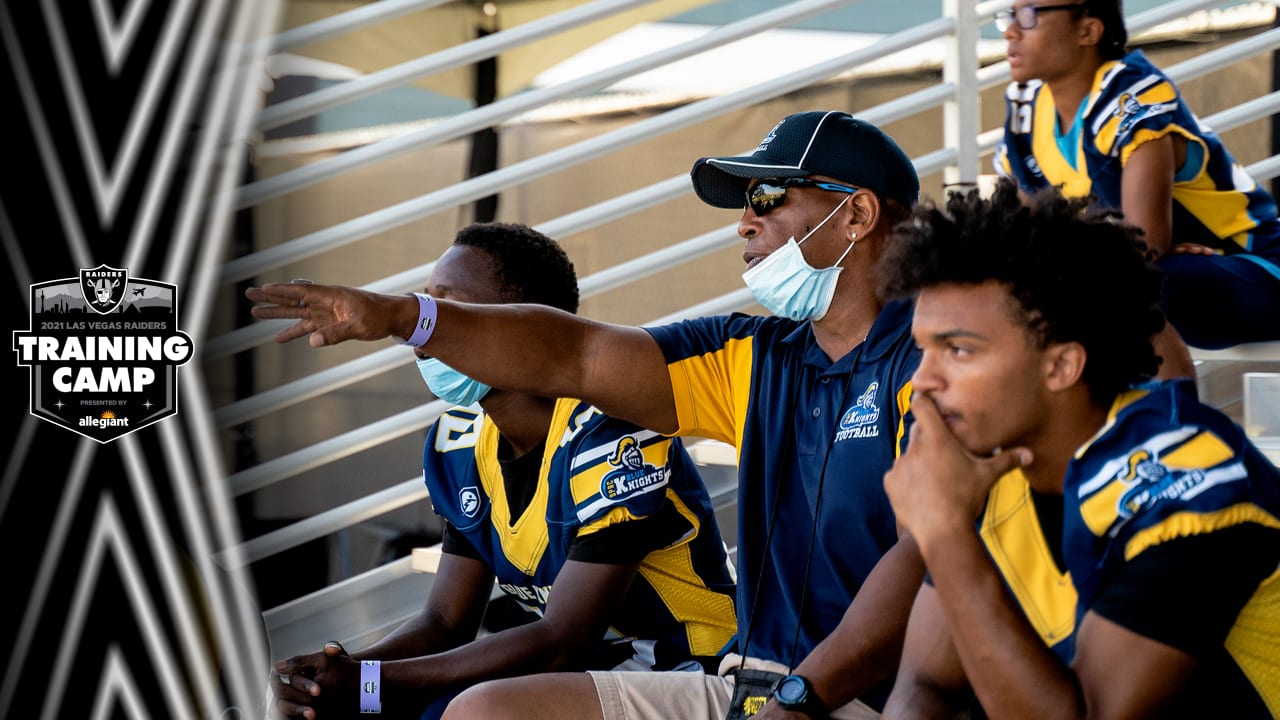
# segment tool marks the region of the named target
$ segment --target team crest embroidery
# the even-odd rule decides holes
[[[1120,120],[1116,135],[1123,136],[1136,124],[1144,119],[1171,111],[1176,108],[1176,102],[1145,104],[1141,102],[1131,93],[1126,92],[1121,94],[1117,100],[1117,104],[1112,114]]]
[[[1143,105],[1129,93],[1122,93],[1118,99],[1118,104],[1113,114],[1120,119],[1119,132],[1123,133],[1143,115]]]
[[[785,121],[785,118],[778,122],[761,141],[752,154],[758,153],[766,150],[771,143],[776,137],[777,131]]]
[[[104,444],[177,413],[176,370],[194,355],[191,338],[177,328],[177,286],[129,276],[128,270],[101,265],[91,269],[81,269],[78,276],[30,285],[31,330],[13,332],[13,344],[20,366],[31,367],[31,414]]]
[[[854,403],[842,416],[836,436],[835,442],[856,438],[877,437],[880,432],[878,422],[880,410],[874,399],[879,387],[878,382],[872,381]]]
[[[476,486],[468,486],[463,488],[459,492],[459,506],[463,514],[469,518],[474,518],[479,513],[481,506],[481,502],[479,490]]]
[[[665,486],[669,479],[669,468],[659,468],[646,462],[642,451],[636,439],[630,436],[624,436],[618,442],[607,462],[617,469],[606,474],[601,482],[601,496],[607,499],[616,500],[653,491]]]
[[[1202,470],[1180,471],[1171,470],[1145,450],[1140,450],[1129,456],[1126,469],[1116,478],[1131,487],[1120,497],[1118,510],[1121,518],[1128,518],[1162,500],[1174,499],[1182,497],[1205,482],[1205,475]]]

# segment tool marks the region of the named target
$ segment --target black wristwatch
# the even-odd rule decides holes
[[[813,689],[808,679],[800,675],[793,674],[780,679],[775,685],[772,692],[773,697],[785,710],[801,713],[811,718],[818,719],[828,717],[829,710]]]

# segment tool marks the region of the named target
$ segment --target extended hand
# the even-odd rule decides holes
[[[373,341],[397,335],[405,312],[414,315],[407,320],[407,330],[411,330],[416,316],[417,301],[410,296],[383,295],[345,286],[320,285],[308,283],[273,283],[258,287],[250,287],[244,292],[247,298],[258,304],[251,309],[252,316],[258,319],[297,319],[297,323],[275,335],[276,342],[284,343],[309,335],[309,344],[314,348],[351,340]]]
[[[885,488],[899,523],[912,534],[923,548],[930,539],[943,537],[952,532],[973,532],[974,523],[986,500],[989,490],[1003,474],[1031,461],[1031,452],[1024,448],[1013,448],[989,458],[980,458],[967,451],[947,425],[930,397],[918,394],[913,398],[912,409],[915,418],[906,452],[898,458],[884,479]]]
[[[1183,242],[1173,246],[1172,251],[1179,254],[1221,255],[1223,254],[1219,249],[1200,244],[1189,242]]]
[[[331,716],[353,714],[358,702],[358,662],[352,659],[337,641],[326,642],[322,652],[295,656],[275,663],[279,682],[275,687],[275,710],[282,717],[302,717],[308,720],[316,720],[318,715]]]

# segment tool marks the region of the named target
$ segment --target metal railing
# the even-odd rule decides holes
[[[981,127],[980,93],[1008,82],[1009,66],[1003,60],[980,66],[977,46],[982,26],[1011,1],[941,0],[943,16],[885,36],[872,44],[741,90],[685,103],[595,136],[225,262],[219,280],[229,286],[442,211],[502,192],[624,148],[848,74],[861,64],[938,39],[946,44],[940,82],[856,113],[881,125],[941,108],[944,130],[941,146],[912,159],[922,176],[942,170],[947,182],[975,182],[1002,130]],[[855,2],[851,0],[799,0],[715,29],[699,38],[557,85],[528,91],[239,187],[233,201],[239,208],[253,208],[328,179],[511,120],[547,104],[589,95],[626,77]],[[420,607],[429,579],[412,573],[402,558],[263,612],[277,654],[308,649],[324,638],[370,639]],[[487,58],[556,32],[641,4],[638,0],[599,0],[262,110],[257,127],[271,128],[442,70]],[[246,494],[427,428],[445,406],[438,400],[395,413],[235,472],[230,479],[234,494]],[[269,422],[274,414],[408,364],[413,357],[402,348],[390,347],[299,377],[213,409],[214,422],[223,431],[247,422]],[[334,507],[227,549],[218,556],[226,564],[250,564],[426,498],[420,478],[390,477],[381,491]],[[734,225],[725,225],[582,278],[584,299],[739,243]],[[688,175],[681,174],[563,214],[537,226],[551,237],[566,237],[690,194]],[[440,0],[381,0],[338,16],[282,33],[245,52],[277,52],[345,32],[376,31],[376,23],[442,4]],[[1260,32],[1166,68],[1177,82],[1197,77],[1280,48],[1279,29]],[[283,323],[265,322],[234,328],[203,343],[206,360],[223,359],[264,346]],[[1280,93],[1270,93],[1205,118],[1219,132],[1275,114],[1280,108]],[[1127,18],[1132,38],[1163,23],[1223,4],[1204,0],[1178,0]],[[653,323],[750,307],[754,303],[745,288],[701,300],[680,311],[652,319]],[[378,292],[406,292],[425,285],[432,262],[403,270],[389,269],[386,276],[364,286]],[[351,599],[392,592],[413,601],[380,606],[375,616],[350,618]],[[1205,360],[1280,358],[1280,345],[1202,354]],[[1280,157],[1272,156],[1247,168],[1259,182],[1280,175]],[[733,501],[732,473],[719,477],[714,492],[720,508]]]

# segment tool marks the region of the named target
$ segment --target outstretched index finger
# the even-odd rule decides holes
[[[246,297],[256,303],[264,303],[268,306],[280,306],[286,308],[296,308],[303,299],[306,291],[306,286],[302,284],[288,283],[271,283],[256,287],[250,287],[245,290]]]

